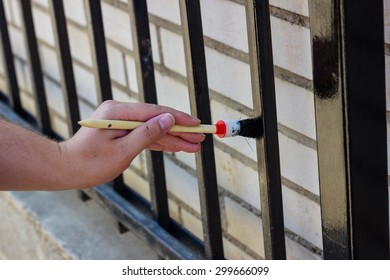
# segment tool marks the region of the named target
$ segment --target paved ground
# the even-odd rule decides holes
[[[63,191],[61,192],[0,192],[0,259],[156,259],[154,252],[145,244],[130,232],[123,234],[118,233],[116,221],[98,205],[94,201],[82,202],[78,199],[76,191]]]

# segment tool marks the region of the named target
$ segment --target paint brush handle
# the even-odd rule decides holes
[[[91,128],[110,129],[127,130],[131,130],[136,128],[145,123],[144,122],[134,121],[112,120],[91,119],[87,119],[78,122],[78,124],[87,127]],[[215,125],[210,125],[188,126],[174,125],[170,130],[170,132],[175,132],[198,133],[205,133],[212,134],[216,133],[217,129]]]

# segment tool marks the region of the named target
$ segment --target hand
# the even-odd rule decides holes
[[[205,138],[204,134],[192,133],[168,133],[168,131],[175,123],[187,126],[195,126],[200,124],[199,120],[187,114],[168,107],[150,104],[138,103],[125,103],[113,101],[106,101],[99,106],[92,116],[92,118],[99,119],[110,119],[127,120],[146,121],[146,123],[132,131],[95,129],[82,127],[71,139],[60,144],[61,153],[66,160],[71,171],[72,177],[82,185],[91,186],[107,182],[115,178],[128,167],[135,157],[146,148],[158,151],[163,151],[172,152],[183,151],[193,153],[200,150],[200,144]]]

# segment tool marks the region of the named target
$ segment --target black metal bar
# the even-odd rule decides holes
[[[101,6],[101,1],[91,0],[84,0],[84,5],[86,10],[86,14],[88,25],[88,32],[91,44],[93,45],[91,49],[92,60],[96,84],[97,95],[99,102],[113,99],[111,81],[108,62],[106,46],[106,42],[104,30]],[[114,188],[117,192],[122,193],[125,186],[123,180],[123,176],[119,175],[114,181]]]
[[[20,98],[20,94],[18,84],[17,77],[15,69],[14,58],[10,41],[7,22],[4,7],[3,1],[0,1],[0,31],[1,39],[3,50],[3,56],[5,64],[5,73],[7,81],[10,100],[10,102],[14,110],[19,114],[23,114],[23,111]]]
[[[197,116],[204,123],[211,123],[211,115],[204,46],[201,16],[200,4],[198,0],[180,0],[180,9],[186,58],[187,78],[190,97],[191,110],[192,114]],[[213,259],[224,259],[219,199],[214,153],[213,138],[209,135],[202,144],[201,152],[196,155],[196,161],[203,227],[206,258]]]
[[[42,132],[47,135],[52,135],[53,133],[51,128],[49,110],[46,98],[43,76],[39,54],[32,13],[31,0],[20,0],[20,4],[25,32],[24,32],[27,45],[28,62],[30,66],[33,88],[33,92],[35,100],[35,104],[37,112],[37,121]]]
[[[285,259],[286,255],[283,210],[279,152],[275,94],[271,33],[269,7],[269,0],[253,0],[247,2],[247,21],[252,87],[252,91],[255,115],[261,115],[263,121],[264,135],[261,139],[257,140],[257,152],[261,202],[261,210],[263,230],[265,257],[267,259]]]
[[[90,43],[94,45],[91,49],[92,59],[95,72],[96,70],[95,76],[97,87],[97,95],[99,102],[112,99],[112,92],[109,68],[107,56],[106,43],[103,22],[101,6],[101,1],[91,0],[85,0],[86,15],[88,24],[88,31],[90,39]]]
[[[384,40],[383,1],[368,2],[360,0],[336,0],[328,1],[315,0],[309,1],[311,38],[313,55],[313,78],[315,99],[318,153],[321,199],[324,253],[324,259],[389,259],[389,230],[387,172],[386,115]],[[366,18],[371,20],[361,20]]]
[[[63,4],[63,0],[51,0],[49,3],[52,23],[55,29],[54,35],[57,55],[60,66],[61,84],[64,96],[65,105],[67,116],[69,135],[73,135],[77,131],[79,127],[77,123],[80,119],[77,93],[72,63],[72,59],[70,51],[67,27]]]
[[[128,5],[133,38],[134,52],[140,100],[142,102],[157,104],[157,97],[151,44],[147,5],[146,1],[129,0]],[[168,201],[163,154],[162,152],[150,151],[146,151],[146,157],[148,169],[149,182],[151,193],[151,204],[153,216],[162,227],[168,230],[170,226],[170,218],[169,214]]]

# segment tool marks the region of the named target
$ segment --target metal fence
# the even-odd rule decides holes
[[[387,172],[387,161],[383,2],[379,1],[347,0],[310,0],[309,5],[313,63],[313,83],[315,102],[323,236],[323,255],[325,259],[389,259],[389,228]],[[145,203],[125,185],[121,176],[108,186],[100,186],[81,193],[83,199],[92,198],[100,203],[117,218],[121,230],[131,230],[149,243],[161,258],[198,259],[224,259],[218,189],[217,185],[213,138],[207,137],[196,157],[196,164],[204,239],[204,243],[194,238],[170,218],[169,213],[163,156],[161,152],[147,152],[147,162],[151,195],[151,204]],[[269,7],[268,0],[246,0],[246,9],[253,102],[255,114],[263,117],[264,136],[257,141],[257,150],[265,255],[266,259],[286,259],[286,253],[277,126],[274,75]],[[199,0],[180,0],[180,10],[184,43],[191,112],[205,123],[211,122],[210,104],[204,48],[200,5]],[[157,103],[156,90],[146,0],[128,0],[128,9],[132,28],[139,92],[142,102]],[[54,30],[70,135],[77,131],[80,117],[66,22],[62,0],[49,0]],[[34,94],[37,107],[36,123],[43,133],[53,136],[35,33],[30,0],[18,0],[21,7]],[[111,86],[100,0],[85,0],[90,40],[93,44],[92,55],[100,102],[112,98]],[[27,116],[21,105],[18,83],[3,4],[0,0],[0,27],[9,93],[8,102],[19,115]]]

